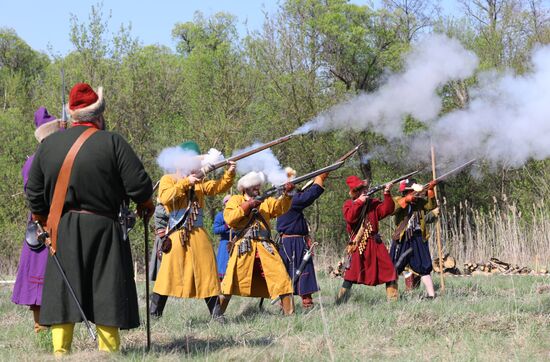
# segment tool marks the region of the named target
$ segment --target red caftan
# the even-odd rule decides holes
[[[344,279],[351,282],[373,286],[393,281],[397,279],[397,275],[387,249],[384,243],[376,241],[373,236],[378,233],[378,221],[392,214],[394,210],[394,202],[390,193],[385,193],[383,201],[376,199],[370,199],[370,203],[367,215],[372,227],[371,237],[368,238],[366,247],[362,254],[360,254],[359,248],[352,253],[350,267],[344,274]],[[354,229],[357,229],[360,222],[361,209],[365,202],[358,200],[354,200],[348,199],[343,206],[343,214],[347,224],[347,230],[351,237]]]

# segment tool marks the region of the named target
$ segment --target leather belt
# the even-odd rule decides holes
[[[109,218],[115,220],[119,217],[115,214],[101,212],[97,212],[88,210],[80,209],[70,209],[66,212],[71,212],[80,214],[97,215]]]

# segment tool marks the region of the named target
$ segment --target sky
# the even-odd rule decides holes
[[[132,25],[131,34],[139,39],[143,45],[160,44],[174,48],[175,44],[171,37],[171,30],[177,22],[192,21],[195,11],[200,11],[207,17],[221,11],[227,12],[237,16],[238,24],[238,29],[241,35],[245,35],[248,30],[260,30],[263,23],[265,12],[272,14],[276,12],[278,5],[278,1],[260,0],[161,0],[149,1],[127,0],[103,0],[104,13],[113,12],[109,25],[111,32],[115,32],[121,24]],[[99,0],[52,0],[48,1],[40,0],[0,0],[0,27],[13,28],[21,38],[27,42],[33,49],[52,55],[49,50],[53,49],[53,55],[65,55],[73,49],[69,38],[71,13],[76,15],[80,22],[87,22],[91,6],[97,4]],[[379,0],[367,1],[354,0],[356,4],[370,4],[379,2]],[[446,8],[454,6],[451,0],[442,0]]]

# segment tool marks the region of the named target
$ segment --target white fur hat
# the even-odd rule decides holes
[[[247,188],[253,187],[254,186],[263,185],[266,181],[266,177],[264,173],[262,172],[257,172],[253,171],[248,173],[239,179],[237,186],[238,191],[242,193]]]

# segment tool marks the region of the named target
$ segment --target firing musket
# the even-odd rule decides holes
[[[331,172],[338,169],[344,165],[345,161],[357,152],[361,144],[359,144],[340,158],[334,163],[330,165],[295,178],[293,178],[287,182],[296,185],[300,183],[314,178],[324,173]],[[269,197],[278,195],[282,193],[286,184],[275,186],[267,190],[261,195],[254,198],[259,201],[262,201]]]
[[[388,182],[394,184],[406,179],[407,179],[420,172],[420,170],[417,170],[407,174],[399,177]],[[366,193],[367,196],[370,196],[379,191],[385,188],[386,182],[385,184],[381,184],[373,187],[369,189]]]
[[[288,141],[295,136],[291,134],[286,136],[285,136],[269,142],[252,149],[223,160],[213,164],[207,164],[194,174],[195,177],[201,179],[208,173],[225,166],[230,162],[235,162],[272,147]],[[158,188],[160,181],[159,181],[154,185],[153,192],[155,192]]]
[[[294,135],[288,135],[262,145],[250,150],[224,160],[218,162],[212,165],[210,163],[194,174],[198,178],[202,178],[208,173],[213,171],[226,165],[231,161],[235,162],[239,160],[250,156],[254,154],[262,151],[273,146],[283,143],[291,139]],[[191,211],[190,204],[183,213],[173,224],[166,232],[164,238],[168,237],[174,232],[180,228],[186,221]],[[160,182],[157,182],[154,187],[153,191],[156,191]]]
[[[449,176],[462,170],[472,164],[477,160],[473,159],[451,170],[427,183],[422,186],[422,190],[416,191],[412,194],[416,196],[423,193],[429,188],[430,184],[435,185],[436,185],[443,181]]]
[[[278,145],[287,141],[294,137],[292,134],[277,139],[270,142],[264,144],[255,148],[241,153],[213,164],[208,164],[195,173],[195,177],[200,179],[204,177],[208,173],[225,166],[230,162],[235,162],[245,158],[262,151],[268,148]]]

